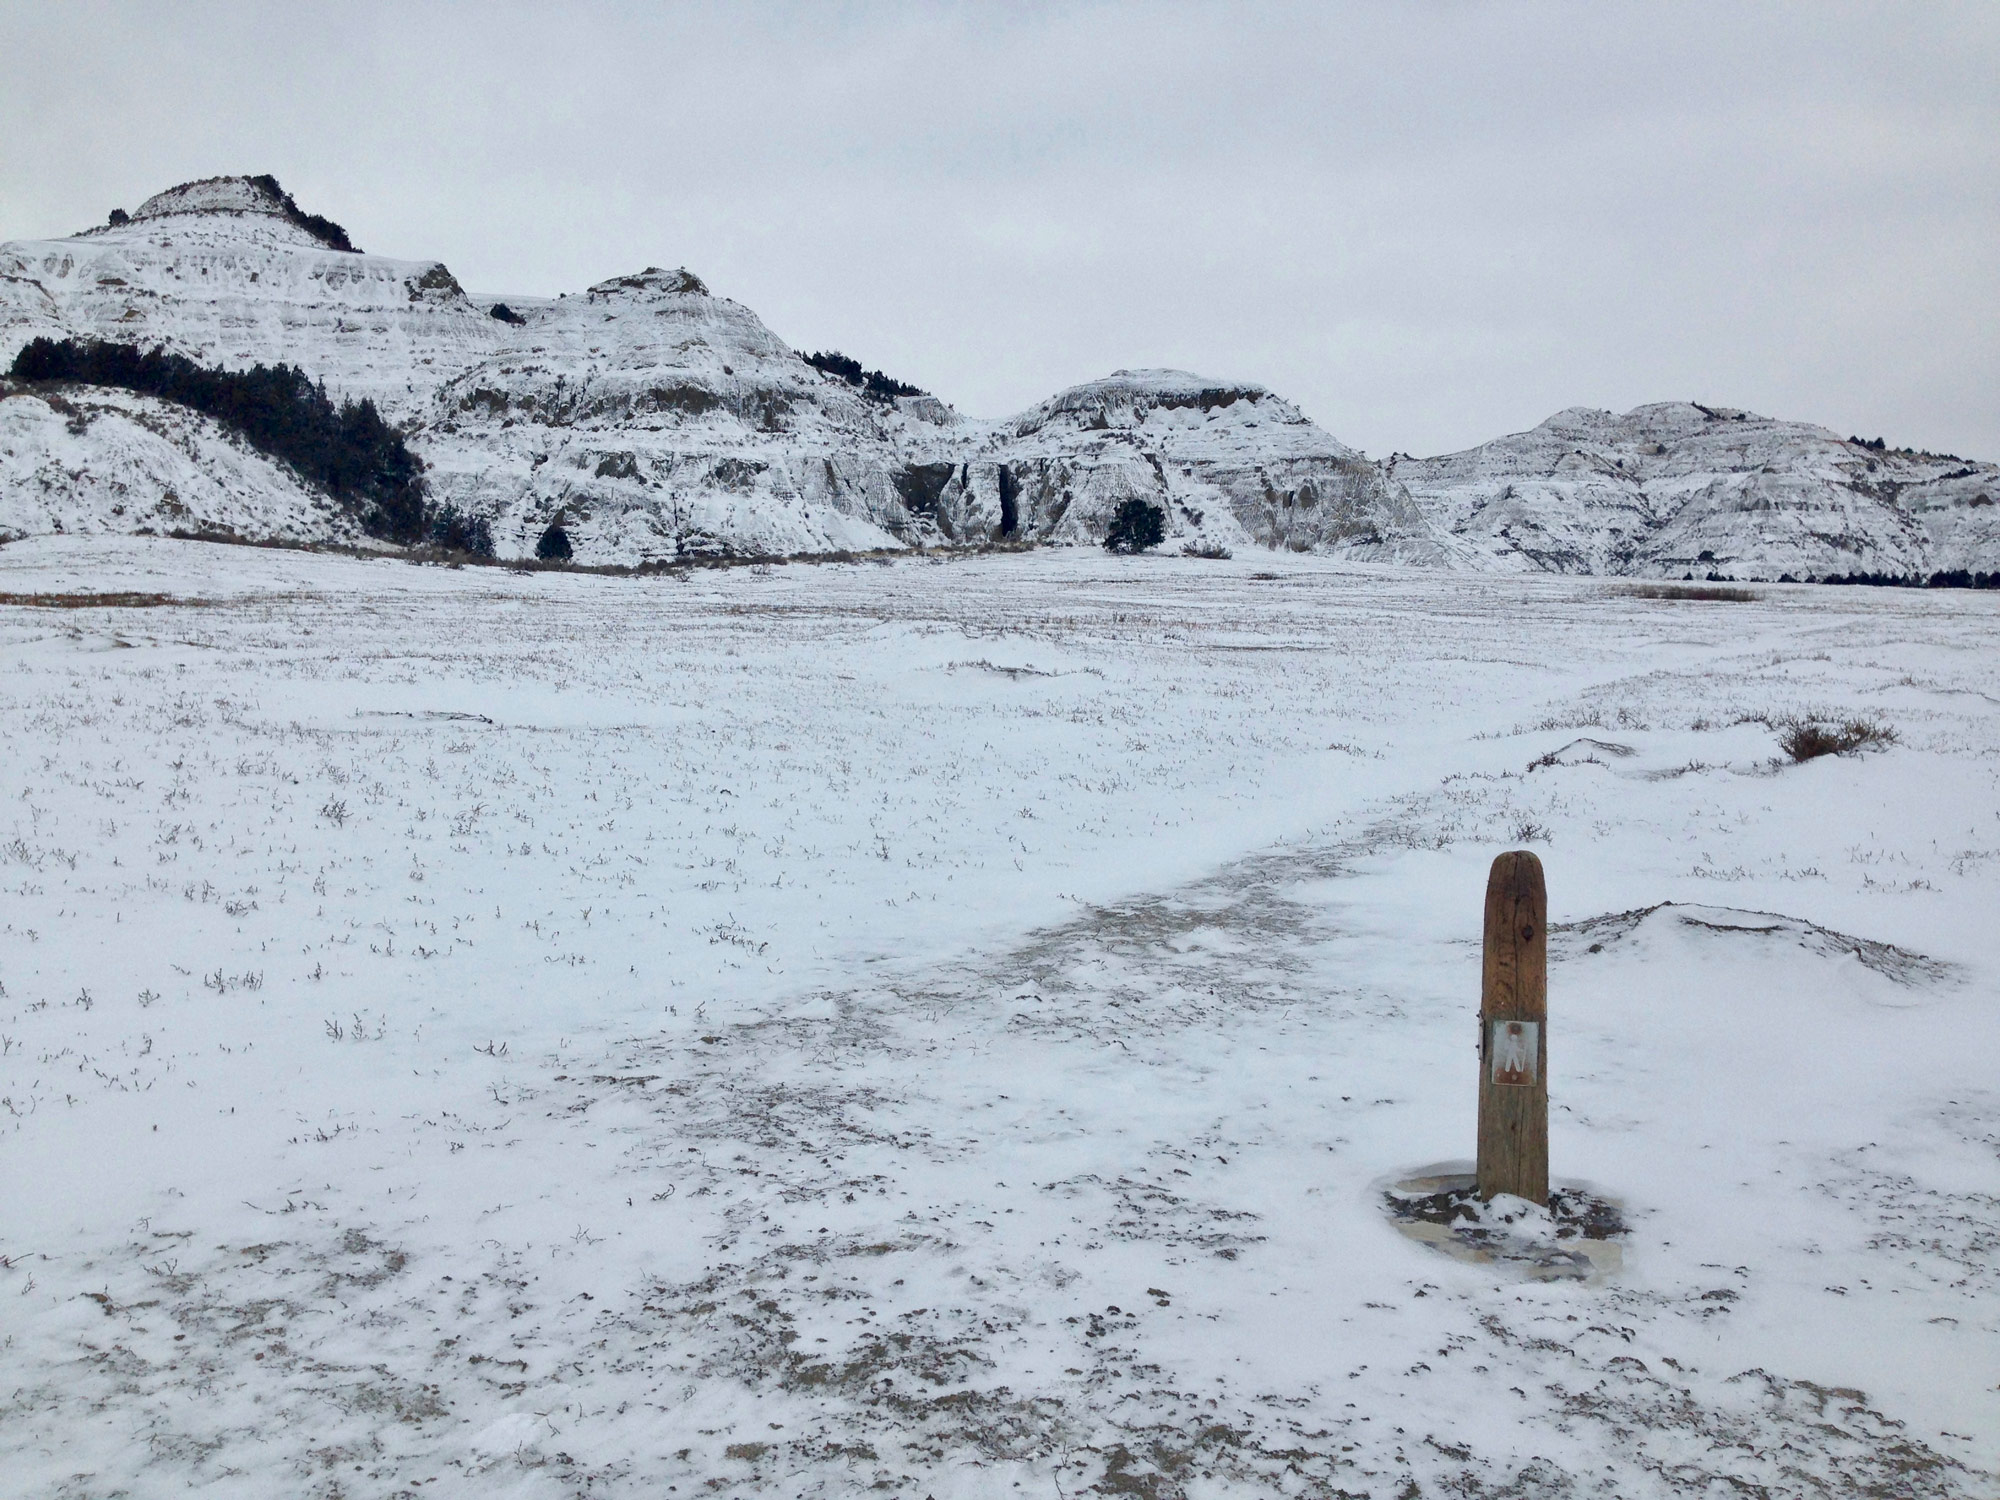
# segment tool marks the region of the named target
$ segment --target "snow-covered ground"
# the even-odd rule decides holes
[[[1988,594],[1769,586],[1752,603],[1645,599],[1607,581],[1068,553],[746,569],[634,580],[438,568],[137,538],[62,537],[0,548],[0,1451],[10,1495],[1140,1495],[1993,1495],[2000,1480],[2000,922],[2000,599]],[[1383,1185],[1471,1149],[1481,889],[1492,855],[1526,841],[1549,872],[1553,1168],[1624,1205],[1624,1268],[1598,1283],[1542,1283],[1442,1256],[1390,1226]],[[1816,710],[1894,725],[1892,749],[1779,767],[1771,721]],[[169,596],[173,603],[59,609],[21,599],[83,591]]]

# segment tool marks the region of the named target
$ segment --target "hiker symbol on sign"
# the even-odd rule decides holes
[[[1494,1085],[1533,1086],[1538,1077],[1539,1022],[1495,1019],[1492,1028],[1489,1056],[1491,1061],[1491,1080]]]

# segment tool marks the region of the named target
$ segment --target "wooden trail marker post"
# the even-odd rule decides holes
[[[1532,851],[1514,851],[1498,855],[1491,868],[1485,897],[1476,1191],[1483,1200],[1506,1192],[1545,1206],[1549,1198],[1546,1003],[1546,894],[1542,866]]]

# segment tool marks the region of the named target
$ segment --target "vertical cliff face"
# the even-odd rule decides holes
[[[1585,409],[1564,410],[1532,430],[1432,460],[1393,458],[1388,467],[1438,527],[1486,566],[1576,573],[1679,577],[1814,578],[1872,572],[1907,578],[1944,570],[2000,569],[2000,468],[1951,457],[1865,445],[1808,424],[1774,420],[1732,408],[1665,402],[1621,414]]]

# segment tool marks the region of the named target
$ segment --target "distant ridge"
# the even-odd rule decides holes
[[[1621,415],[1585,408],[1565,409],[1533,429],[1430,460],[1396,456],[1385,465],[1433,524],[1480,567],[1582,574],[1767,580],[1872,578],[1924,581],[1940,573],[2000,572],[2000,466],[1847,438],[1810,424],[1777,420],[1727,406],[1677,401],[1643,406]]]
[[[1415,506],[1373,466],[1270,393],[1176,372],[1128,371],[1074,388],[1007,422],[971,422],[941,400],[845,356],[793,350],[743,305],[713,294],[692,271],[655,268],[606,279],[569,298],[468,295],[444,264],[362,255],[337,223],[302,210],[272,177],[242,176],[182,183],[80,237],[0,246],[0,361],[35,337],[156,346],[209,368],[293,365],[341,400],[372,400],[422,460],[432,501],[443,511],[484,523],[502,556],[530,556],[540,536],[559,521],[578,562],[649,562],[689,555],[802,553],[910,545],[1097,544],[1119,503],[1138,497],[1162,509],[1168,548],[1295,547],[1381,560],[1442,561],[1444,554]],[[140,481],[114,445],[97,453],[86,478],[60,486],[68,527],[94,487],[104,500],[92,523],[117,530],[154,511],[127,503]],[[0,485],[24,467],[45,478],[59,463],[37,419],[37,443],[0,456]],[[55,525],[23,477],[4,524],[17,533]],[[6,392],[0,408],[41,399],[25,389]]]
[[[887,547],[1100,543],[1117,507],[1136,499],[1161,510],[1167,550],[1296,549],[1374,562],[1632,576],[1828,577],[2000,573],[1996,467],[1842,440],[1822,429],[1691,402],[1644,407],[1622,416],[1579,409],[1461,454],[1377,463],[1347,447],[1266,388],[1173,370],[1125,369],[1061,392],[1009,419],[982,422],[847,355],[796,351],[740,304],[715,294],[690,270],[649,267],[560,298],[468,293],[442,262],[364,255],[335,221],[302,209],[272,175],[212,177],[172,187],[78,237],[0,245],[0,368],[34,337],[140,345],[217,370],[292,365],[338,401],[371,401],[422,463],[432,502],[490,535],[501,556],[524,557],[558,524],[580,563],[644,563],[692,555],[771,555]],[[57,413],[32,388],[0,386],[0,473],[0,532],[156,528],[159,506],[145,498],[163,459],[130,437],[133,423],[192,433],[139,397]],[[240,465],[228,485],[210,486],[220,525],[267,532],[282,508],[272,496],[247,504]],[[93,437],[91,411],[116,409],[118,441]],[[229,445],[192,440],[179,451],[199,468]],[[287,523],[287,536],[334,526],[317,511]]]

